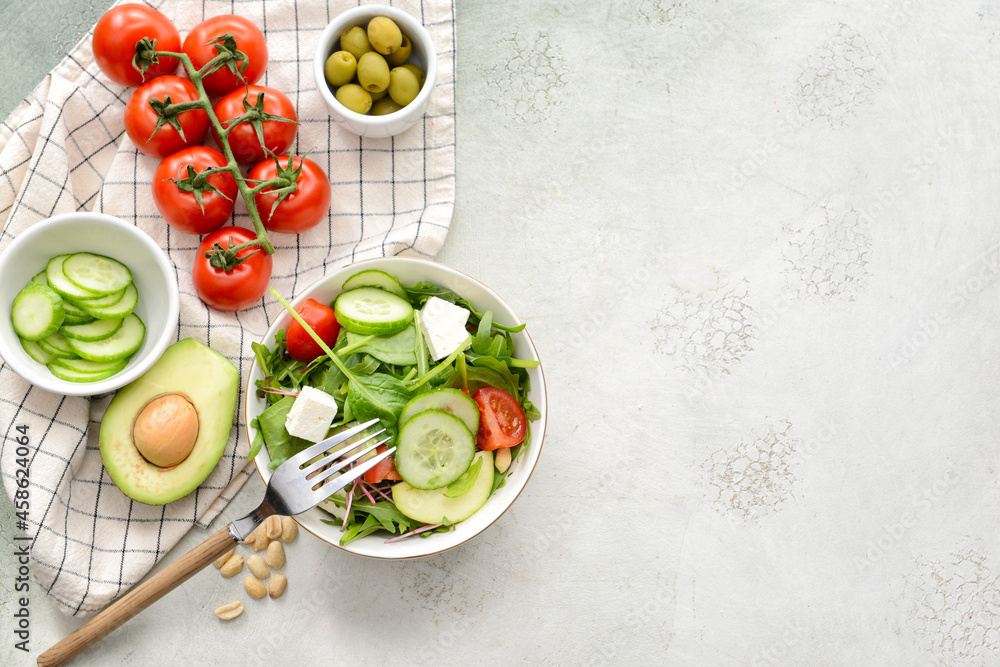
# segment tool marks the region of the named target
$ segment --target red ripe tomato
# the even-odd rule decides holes
[[[289,173],[302,166],[296,181],[297,189],[274,206],[280,197],[273,188],[266,188],[255,195],[255,205],[265,228],[271,231],[285,233],[300,233],[314,227],[327,218],[331,200],[331,187],[326,174],[319,165],[307,158],[295,158],[289,169],[289,156],[277,156],[277,164],[274,158],[267,159],[254,166],[248,174],[248,179],[263,181],[275,179],[279,174],[279,163],[282,176],[294,177]]]
[[[198,100],[198,93],[193,83],[187,79],[172,75],[164,75],[151,80],[136,89],[126,106],[124,117],[125,130],[138,149],[145,154],[163,158],[184,148],[199,145],[207,134],[210,122],[207,113],[202,109],[191,109],[183,112],[175,117],[185,136],[169,123],[164,123],[157,131],[156,126],[158,115],[149,102],[154,99],[163,102],[166,96],[170,97],[171,104]]]
[[[236,252],[238,258],[248,258],[228,272],[212,266],[206,254],[216,242],[227,249],[257,238],[255,232],[239,227],[232,226],[219,229],[206,236],[199,246],[192,271],[192,279],[198,296],[210,307],[222,311],[237,311],[259,302],[267,288],[272,272],[272,257],[256,247],[250,247]]]
[[[515,398],[509,393],[501,389],[492,387],[483,387],[472,395],[480,410],[480,424],[476,442],[480,449],[490,451],[505,447],[512,447],[522,442],[526,436],[527,426],[525,414]]]
[[[282,92],[269,87],[250,85],[246,91],[242,88],[232,91],[220,99],[214,107],[214,112],[224,127],[228,127],[228,121],[244,115],[244,98],[252,106],[256,105],[259,93],[264,93],[264,113],[283,117],[295,122],[284,122],[273,120],[263,121],[262,128],[266,148],[276,154],[284,153],[294,142],[297,131],[297,115],[290,99]],[[228,138],[234,157],[238,162],[255,164],[263,160],[266,155],[250,122],[243,122],[229,131]],[[216,141],[220,144],[219,137],[215,136]]]
[[[220,15],[208,19],[197,25],[186,37],[183,44],[183,52],[191,58],[194,67],[197,71],[219,54],[215,47],[216,41],[228,33],[235,38],[237,49],[247,56],[245,61],[235,61],[238,70],[246,62],[246,67],[242,73],[242,80],[226,65],[204,78],[203,85],[208,94],[214,96],[222,95],[241,87],[245,84],[253,84],[264,74],[268,61],[268,52],[263,34],[259,28],[247,19],[234,15]]]
[[[315,331],[328,347],[333,347],[337,340],[341,327],[337,320],[333,309],[310,298],[297,307],[296,311],[311,328]],[[293,318],[286,332],[286,344],[289,355],[297,361],[309,362],[323,355],[324,351],[301,325]]]
[[[115,83],[130,86],[138,86],[152,78],[174,72],[179,62],[176,58],[158,58],[159,62],[150,65],[145,74],[133,67],[133,59],[136,54],[136,43],[144,37],[156,40],[156,50],[178,52],[181,46],[180,36],[176,28],[166,16],[151,7],[140,4],[124,4],[113,8],[103,15],[95,27],[92,42],[95,59],[102,72]]]
[[[365,472],[363,477],[365,482],[371,484],[376,484],[385,480],[398,481],[402,479],[395,467],[393,456],[388,456],[369,470]],[[376,453],[380,454],[386,451],[387,445],[381,445],[376,449]]]
[[[183,188],[169,179],[182,182],[188,178],[188,165],[193,166],[198,173],[210,168],[226,166],[227,161],[221,152],[207,146],[194,146],[174,153],[163,160],[158,166],[153,177],[152,192],[154,201],[160,213],[171,226],[186,233],[203,235],[218,229],[229,219],[233,211],[238,192],[236,181],[230,173],[215,173],[206,179],[206,184],[215,187],[201,190],[201,205],[197,200],[189,184],[184,184]]]

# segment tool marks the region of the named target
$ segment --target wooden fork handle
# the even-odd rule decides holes
[[[37,660],[38,667],[49,667],[62,664],[71,659],[135,616],[234,546],[236,542],[229,534],[228,527],[225,527],[157,574],[139,585],[68,636],[40,655]]]

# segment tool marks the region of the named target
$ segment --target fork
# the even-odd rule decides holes
[[[37,660],[39,667],[60,665],[76,656],[174,589],[238,543],[248,538],[260,524],[271,515],[297,515],[310,509],[355,480],[395,451],[393,447],[353,467],[348,467],[391,439],[386,438],[343,460],[337,460],[383,433],[382,429],[340,450],[312,460],[378,423],[379,419],[373,419],[320,442],[291,457],[274,471],[268,483],[262,504],[247,515],[230,523],[160,572],[135,588],[71,634],[40,655]]]

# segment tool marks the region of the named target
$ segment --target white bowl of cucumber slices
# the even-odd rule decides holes
[[[344,505],[344,493],[295,518],[302,527],[333,546],[354,554],[380,559],[407,559],[434,555],[463,544],[486,530],[514,503],[531,476],[541,453],[547,417],[546,387],[537,351],[514,311],[496,292],[465,274],[434,262],[410,258],[386,258],[357,262],[317,281],[293,299],[290,307],[298,308],[310,299],[336,308],[343,327],[332,354],[343,348],[344,359],[365,359],[355,370],[373,362],[371,355],[349,352],[347,348],[382,340],[381,365],[373,367],[385,383],[394,372],[412,392],[405,396],[406,405],[394,420],[396,453],[392,476],[368,478],[347,489],[353,504]],[[486,312],[492,312],[492,324],[513,328],[499,355],[518,365],[519,380],[511,387],[526,415],[527,435],[517,446],[506,445],[506,457],[499,456],[503,448],[487,451],[477,434],[479,411],[487,409],[473,401],[479,387],[496,386],[474,380],[475,375],[482,379],[488,371],[475,367],[474,334],[464,327],[456,335],[470,338],[446,357],[437,357],[428,344],[429,364],[407,370],[406,350],[415,351],[411,343],[396,351],[389,349],[403,336],[415,337],[417,354],[422,355],[421,333],[358,334],[346,325],[356,314],[361,320],[391,318],[391,310],[371,309],[371,318],[343,303],[355,294],[378,301],[364,290],[372,290],[390,301],[400,298],[412,302],[414,328],[429,326],[423,316],[432,290],[476,312],[468,326],[475,329],[474,321],[489,321]],[[255,351],[258,357],[248,379],[246,395],[246,423],[251,442],[260,435],[265,443],[254,462],[265,483],[270,477],[273,454],[279,464],[292,445],[281,445],[280,402],[293,400],[269,389],[290,375],[276,369],[291,362],[275,337],[289,328],[292,318],[287,311],[276,319]],[[475,460],[468,456],[459,464],[467,472],[452,484],[421,484],[412,477],[423,473],[408,466],[406,452],[408,432],[421,430],[429,414],[452,425],[456,441],[471,437]],[[460,357],[461,374],[456,369],[451,376],[461,383],[443,382],[432,388],[418,389],[422,377],[433,377],[439,364],[443,367]],[[341,406],[329,432],[352,426],[359,413],[350,408],[355,417],[343,417],[353,399],[329,386]],[[381,517],[388,528],[367,528],[366,514]],[[472,416],[449,408],[448,401],[471,404]],[[367,501],[384,507],[384,511],[355,509]],[[402,386],[391,381],[384,391],[394,393]],[[315,386],[307,375],[299,387]],[[275,444],[267,441],[267,432],[275,434]],[[374,328],[386,323],[366,322]]]
[[[179,309],[178,291],[174,268],[156,243],[140,229],[115,217],[98,213],[78,212],[51,217],[20,233],[0,255],[0,306],[7,315],[0,319],[0,356],[20,376],[40,388],[58,394],[83,396],[104,394],[120,388],[145,372],[175,338]]]

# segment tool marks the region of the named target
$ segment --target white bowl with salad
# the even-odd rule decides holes
[[[20,377],[43,389],[57,394],[85,396],[111,392],[127,384],[150,368],[174,339],[179,311],[179,296],[174,269],[159,246],[137,227],[113,216],[98,213],[78,212],[51,217],[20,233],[0,255],[0,306],[7,315],[0,319],[0,356]]]
[[[246,391],[246,422],[257,469],[266,483],[273,469],[296,452],[358,422],[378,418],[386,448],[396,446],[395,455],[314,509],[295,518],[302,527],[328,543],[349,552],[374,558],[403,559],[433,555],[467,542],[490,526],[509,508],[528,482],[541,452],[547,413],[545,382],[536,349],[518,316],[494,291],[465,274],[433,262],[408,258],[386,258],[355,263],[316,282],[288,304],[260,343],[253,344],[256,359]]]

